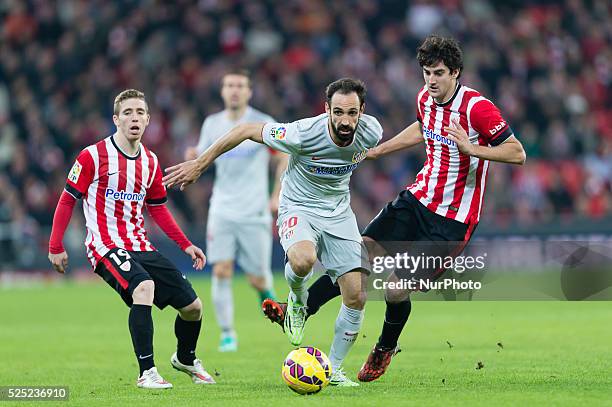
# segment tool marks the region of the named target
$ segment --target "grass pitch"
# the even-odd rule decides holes
[[[315,405],[445,405],[612,405],[612,354],[610,348],[612,333],[612,302],[413,302],[413,314],[400,340],[403,351],[395,357],[388,372],[378,381],[355,388],[327,388],[315,396],[298,396],[285,387],[280,377],[281,363],[292,347],[278,326],[266,321],[259,311],[256,296],[242,277],[234,282],[239,349],[237,353],[223,354],[216,351],[219,335],[210,303],[209,278],[192,279],[194,287],[205,303],[204,324],[197,352],[208,371],[217,375],[217,386],[194,386],[187,376],[170,368],[169,359],[175,348],[173,324],[176,313],[169,308],[162,312],[154,308],[155,338],[155,360],[161,374],[174,385],[174,389],[153,391],[135,388],[137,368],[127,327],[128,310],[117,295],[102,282],[81,283],[70,282],[0,290],[0,385],[67,385],[71,389],[69,402],[48,402],[43,405],[113,406],[272,405],[284,406]],[[354,378],[378,335],[384,313],[384,303],[373,301],[368,304],[363,330],[345,363],[346,371]],[[303,344],[316,346],[328,352],[339,303],[337,298],[309,320]],[[276,282],[278,293],[286,295],[286,285],[280,277]]]

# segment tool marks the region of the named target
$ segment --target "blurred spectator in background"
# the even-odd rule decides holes
[[[53,208],[67,172],[78,150],[112,131],[112,96],[126,87],[142,89],[150,98],[153,117],[146,134],[147,146],[156,151],[164,167],[180,161],[182,150],[196,142],[202,117],[223,108],[217,92],[223,71],[239,66],[253,71],[253,104],[282,121],[314,115],[323,111],[324,96],[315,91],[340,76],[355,76],[365,80],[369,89],[367,112],[381,118],[387,138],[404,128],[415,116],[414,96],[423,80],[415,56],[416,47],[428,33],[451,34],[460,40],[466,56],[464,74],[466,82],[497,102],[524,145],[529,158],[525,167],[498,166],[493,173],[482,222],[500,228],[585,217],[599,219],[612,215],[612,4],[605,0],[526,1],[492,2],[481,0],[414,1],[382,0],[239,1],[189,0],[139,2],[135,1],[67,0],[57,2],[6,0],[0,4],[0,243],[11,262],[22,261],[3,247],[32,244],[45,246],[47,235],[36,231],[51,225]],[[424,152],[416,150],[365,166],[353,175],[352,202],[360,224],[364,225],[424,161]],[[178,220],[205,219],[212,180],[210,176],[186,194],[172,194]]]

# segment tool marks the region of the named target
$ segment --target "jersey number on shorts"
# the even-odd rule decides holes
[[[119,268],[125,272],[126,272],[130,271],[131,267],[129,260],[131,257],[127,251],[123,249],[118,249],[116,253],[112,253],[109,257],[116,263]]]
[[[281,234],[284,238],[285,240],[290,239],[293,234],[293,232],[292,228],[296,226],[298,222],[298,217],[296,216],[292,216],[284,221],[281,225]]]

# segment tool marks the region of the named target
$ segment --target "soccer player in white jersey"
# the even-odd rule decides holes
[[[211,384],[216,382],[204,369],[195,352],[201,326],[202,304],[186,277],[169,261],[156,250],[149,241],[144,226],[144,206],[158,226],[194,261],[194,268],[202,270],[206,259],[202,251],[188,240],[177,224],[165,204],[167,197],[157,156],[142,144],[141,139],[150,119],[144,93],[130,89],[120,93],[115,99],[113,121],[117,128],[115,133],[81,151],[69,174],[55,212],[49,244],[49,259],[56,271],[63,273],[68,263],[68,256],[62,244],[62,239],[71,217],[76,201],[82,198],[87,231],[85,244],[88,257],[95,272],[113,288],[130,308],[128,325],[140,371],[137,386],[141,388],[160,389],[173,387],[158,374],[153,357],[153,324],[151,309],[153,304],[162,309],[169,305],[178,311],[174,326],[178,349],[169,360],[173,367],[189,375],[195,384]]]
[[[419,48],[417,58],[422,70],[425,84],[417,96],[417,120],[393,138],[370,150],[367,158],[375,159],[390,153],[425,143],[427,159],[415,182],[409,185],[372,220],[362,234],[370,256],[392,252],[398,248],[388,248],[387,242],[405,242],[404,248],[410,253],[411,242],[432,242],[429,248],[420,243],[417,255],[423,250],[433,250],[436,256],[456,255],[466,245],[478,223],[482,206],[489,161],[517,164],[523,164],[526,158],[525,151],[495,105],[475,90],[458,82],[463,66],[461,49],[454,39],[430,35]],[[411,312],[409,290],[395,289],[385,291],[387,309],[380,337],[358,375],[358,380],[366,382],[376,380],[384,373],[397,349],[398,340]],[[308,301],[308,314],[312,315],[327,301],[339,293],[323,276],[310,287],[311,294]],[[285,304],[273,304],[265,314],[275,322],[283,323]],[[444,270],[437,269],[417,271],[418,278],[437,279]],[[411,278],[415,276],[395,273],[390,278]]]
[[[258,292],[261,302],[268,298],[274,298],[271,268],[272,242],[272,221],[271,210],[277,210],[280,182],[276,182],[272,196],[269,200],[269,165],[272,158],[276,165],[277,181],[285,168],[288,158],[284,153],[275,154],[266,146],[247,139],[238,147],[220,157],[215,163],[216,171],[207,224],[207,260],[212,266],[211,296],[217,321],[221,329],[221,336],[218,349],[222,352],[236,351],[238,344],[234,323],[234,307],[231,283],[235,262],[244,271],[252,287]],[[188,161],[194,159],[230,130],[241,123],[258,122],[275,122],[273,118],[248,105],[252,92],[248,70],[236,70],[225,73],[222,79],[221,95],[225,109],[204,119],[198,145],[187,150],[185,157]],[[244,203],[247,196],[249,204]]]
[[[331,83],[326,90],[325,114],[289,123],[245,124],[235,127],[196,159],[167,169],[167,174],[163,180],[166,186],[180,185],[181,189],[194,182],[217,157],[249,139],[269,146],[290,155],[289,165],[283,177],[278,218],[279,235],[288,260],[285,266],[285,276],[290,288],[285,324],[285,330],[292,344],[300,346],[304,330],[307,296],[306,282],[312,274],[312,268],[316,260],[320,260],[331,280],[339,285],[342,296],[342,305],[335,324],[335,335],[329,355],[333,369],[331,384],[343,386],[358,385],[345,376],[341,364],[355,341],[362,323],[366,298],[365,289],[368,261],[362,254],[361,239],[355,217],[350,207],[349,180],[352,172],[366,156],[368,150],[377,145],[382,136],[382,128],[374,117],[364,114],[366,88],[360,80],[345,78]]]

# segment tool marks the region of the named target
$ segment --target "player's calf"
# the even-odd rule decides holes
[[[352,292],[347,293],[342,296],[342,301],[344,305],[351,309],[358,310],[363,310],[365,307],[367,296],[366,292],[360,289]]]
[[[180,362],[185,365],[193,365],[197,359],[195,354],[202,323],[201,315],[202,309],[201,299],[197,298],[187,306],[178,309],[179,313],[176,318],[174,327],[175,335],[177,339],[177,352],[175,355]]]

